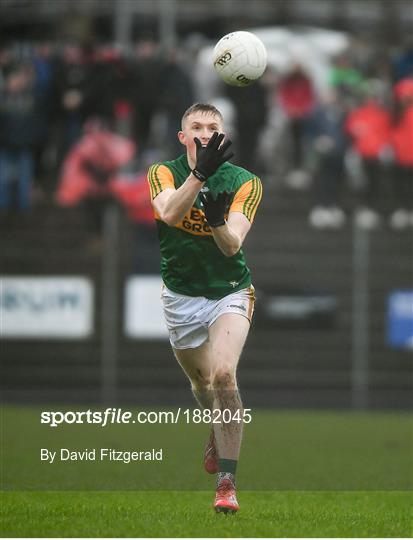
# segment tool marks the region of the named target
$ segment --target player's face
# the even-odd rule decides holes
[[[187,147],[188,155],[191,161],[196,162],[196,147],[194,141],[195,137],[199,139],[204,147],[207,145],[214,132],[222,133],[223,127],[220,118],[213,114],[208,112],[195,112],[185,119],[182,129],[178,134],[178,137],[181,143]]]

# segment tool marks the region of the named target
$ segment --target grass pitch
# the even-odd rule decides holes
[[[178,426],[152,425],[99,427],[70,425],[55,429],[40,425],[40,407],[5,407],[3,413],[1,535],[9,537],[411,537],[413,532],[413,430],[411,414],[383,413],[253,411],[253,423],[246,427],[238,477],[240,512],[234,516],[213,513],[214,478],[204,473],[201,464],[203,446],[208,434],[209,426],[192,424]],[[98,448],[104,446],[126,449],[164,446],[164,463],[62,463],[46,464],[39,461],[39,448]],[[41,408],[47,410],[66,409],[57,406]]]
[[[412,537],[412,493],[385,492],[240,492],[241,510],[235,515],[214,514],[211,507],[213,493],[199,492],[42,492],[16,492],[3,495],[2,514],[2,535],[10,537],[233,537]]]

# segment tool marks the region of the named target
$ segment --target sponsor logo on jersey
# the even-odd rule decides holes
[[[205,219],[204,212],[196,208],[192,207],[188,214],[186,214],[182,221],[174,226],[191,234],[201,236],[211,236],[212,234],[210,227]]]

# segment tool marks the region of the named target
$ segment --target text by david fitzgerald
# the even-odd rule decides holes
[[[136,461],[163,461],[163,449],[139,450],[123,451],[110,448],[71,450],[66,448],[62,448],[58,450],[51,450],[43,448],[40,451],[40,460],[51,464],[58,461],[64,462],[77,461],[115,461],[127,464]]]

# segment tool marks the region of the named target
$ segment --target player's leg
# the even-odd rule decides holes
[[[249,320],[245,317],[236,313],[224,313],[211,325],[209,334],[210,338],[212,367],[211,372],[211,383],[214,394],[214,401],[213,408],[228,412],[223,414],[222,420],[230,420],[223,416],[227,414],[236,420],[214,424],[214,428],[219,458],[219,469],[214,507],[217,512],[236,512],[239,508],[235,491],[235,476],[243,432],[243,408],[236,380],[236,369],[250,326]]]
[[[212,399],[210,395],[210,377],[208,333],[207,327],[199,321],[198,314],[208,301],[204,298],[189,297],[175,293],[164,286],[161,295],[166,323],[169,331],[171,343],[175,357],[190,380],[194,396],[203,408],[212,406]]]
[[[195,348],[177,349],[173,348],[176,359],[189,379],[194,396],[200,405],[204,408],[212,409],[213,403],[213,397],[211,385],[211,362],[210,343],[207,341],[200,346]]]
[[[235,313],[224,313],[210,326],[211,376],[211,382],[214,395],[213,409],[229,410],[232,417],[238,414],[242,420],[243,409],[236,378],[236,371],[239,359],[250,328],[250,324],[247,318]],[[223,422],[214,425],[215,432],[220,458],[228,460],[238,460],[242,435],[242,422],[232,421],[227,423]]]
[[[173,349],[176,357],[183,370],[189,378],[194,396],[202,408],[212,410],[214,398],[210,382],[211,380],[211,348],[209,342],[207,341],[199,347],[184,349]],[[213,474],[217,473],[219,469],[218,462],[218,455],[213,427],[211,427],[211,432],[204,451],[204,468],[209,474]]]

